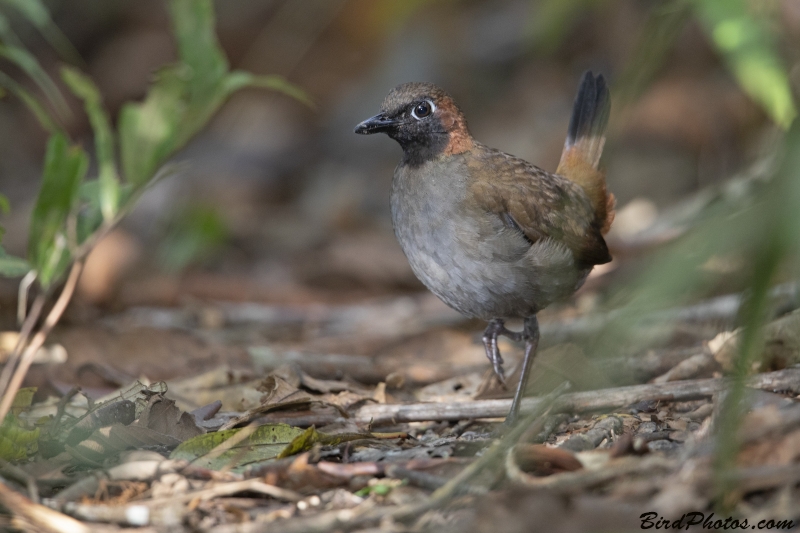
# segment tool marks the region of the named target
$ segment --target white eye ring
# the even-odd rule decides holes
[[[432,101],[428,100],[424,100],[416,105],[412,110],[411,114],[415,119],[420,120],[429,116],[435,112],[436,107]]]

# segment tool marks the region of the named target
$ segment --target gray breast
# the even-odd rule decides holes
[[[462,159],[457,156],[416,167],[398,166],[394,175],[391,201],[394,230],[415,274],[427,287],[447,304],[467,316],[487,319],[531,316],[550,303],[571,294],[584,280],[588,271],[575,270],[573,254],[564,245],[548,239],[540,240],[532,246],[518,231],[505,226],[497,215],[480,210],[467,197],[468,174]]]

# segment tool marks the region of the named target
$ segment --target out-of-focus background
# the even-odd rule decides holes
[[[578,80],[585,69],[604,73],[612,86],[613,108],[604,161],[610,190],[617,196],[619,216],[608,240],[616,257],[626,257],[625,238],[645,230],[657,216],[698,191],[722,183],[755,164],[774,149],[780,131],[763,107],[746,94],[724,49],[738,30],[714,26],[713,12],[704,19],[689,3],[633,0],[472,0],[440,2],[420,0],[228,0],[216,3],[218,36],[233,66],[264,74],[280,74],[306,91],[316,104],[312,108],[279,93],[252,89],[236,94],[203,132],[174,159],[186,163],[177,176],[159,182],[93,254],[63,324],[83,324],[131,308],[200,306],[209,301],[239,301],[281,305],[362,302],[390,295],[424,293],[392,235],[388,198],[393,169],[401,149],[385,136],[354,136],[353,125],[377,112],[385,94],[398,83],[421,79],[442,85],[461,104],[476,139],[552,171],[557,164]],[[54,21],[79,52],[83,68],[96,82],[113,119],[123,102],[142,98],[156,68],[176,58],[165,4],[158,0],[115,1],[65,0],[49,3]],[[19,101],[7,96],[0,101],[0,191],[10,199],[11,212],[2,216],[5,250],[24,257],[30,213],[39,185],[46,135]],[[800,33],[800,4],[793,0],[740,3],[767,22],[792,77],[797,80]],[[20,22],[16,32],[56,80],[60,58],[34,29]],[[0,330],[15,329],[17,281],[0,281]],[[67,124],[70,135],[92,150],[91,129],[78,101],[70,98],[73,113]],[[292,339],[297,332],[268,328],[248,333],[248,342]],[[595,275],[624,276],[627,270],[613,267]],[[212,312],[200,317],[213,327],[219,318]]]

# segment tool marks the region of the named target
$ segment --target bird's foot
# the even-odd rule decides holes
[[[503,335],[514,341],[518,342],[524,339],[524,332],[516,332],[506,329],[503,319],[494,319],[489,322],[482,338],[486,352],[487,357],[492,364],[494,372],[501,383],[505,386],[505,375],[503,367],[503,359],[500,353],[498,345],[498,336]]]
[[[538,347],[539,335],[539,328],[538,321],[535,315],[525,319],[524,328],[522,335],[525,340],[525,349],[519,382],[513,399],[511,409],[505,423],[506,427],[512,425],[518,420],[522,399],[524,395],[533,361]]]
[[[489,323],[483,335],[483,341],[487,357],[492,364],[494,372],[497,377],[502,384],[505,385],[505,378],[503,366],[503,360],[498,347],[498,342],[497,338],[499,334],[495,321]]]

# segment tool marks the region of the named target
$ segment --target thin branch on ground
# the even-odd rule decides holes
[[[725,389],[730,382],[724,378],[709,378],[653,384],[637,385],[565,394],[558,399],[553,408],[554,412],[588,413],[620,409],[644,401],[688,401],[709,398]],[[448,421],[501,418],[507,415],[511,403],[511,399],[496,399],[455,402],[396,404],[368,404],[359,409],[348,419],[359,424],[392,424],[405,422]],[[800,392],[800,369],[791,368],[774,372],[754,375],[747,382],[748,387],[764,390]],[[260,423],[272,423],[283,422],[298,426],[323,425],[341,420],[338,414],[331,411],[325,412],[275,412],[260,418]],[[523,400],[522,407],[523,412],[530,412],[538,408],[543,398],[528,398]]]
[[[41,328],[31,340],[22,355],[19,364],[14,373],[7,388],[3,392],[2,402],[0,402],[0,420],[3,420],[10,409],[12,403],[24,379],[36,353],[43,344],[51,331],[60,319],[71,299],[84,265],[84,261],[82,260],[73,264],[72,268],[62,291]]]
[[[5,391],[16,367],[23,350],[26,345],[32,331],[39,320],[46,300],[46,295],[40,294],[35,298],[30,311],[23,322],[17,342],[4,367],[0,377],[0,391]]]

